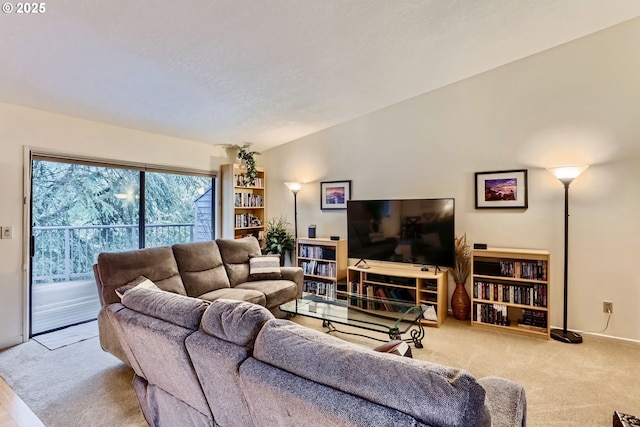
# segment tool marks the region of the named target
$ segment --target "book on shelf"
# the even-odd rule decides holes
[[[309,245],[301,244],[300,247],[300,256],[306,258],[315,258],[330,261],[336,261],[336,252],[335,248],[331,247],[326,247],[314,245]]]
[[[349,285],[349,292],[352,296],[350,299],[350,305],[357,306],[358,306],[358,298],[355,296],[359,294],[359,282],[357,281],[351,281]]]
[[[257,217],[249,213],[243,214],[235,214],[235,228],[260,227],[262,224],[261,220]]]
[[[234,184],[236,187],[255,188],[262,188],[263,186],[263,181],[262,177],[255,177],[254,183],[255,184],[251,186],[247,185],[247,180],[245,175],[243,174],[234,174]]]
[[[263,207],[263,199],[262,195],[255,195],[251,193],[241,192],[235,192],[235,207]]]
[[[547,288],[546,284],[519,285],[488,282],[475,280],[473,288],[473,297],[477,299],[482,299],[484,300],[542,307],[547,307]]]
[[[508,306],[500,304],[477,303],[475,309],[474,316],[474,320],[483,323],[505,326],[510,326],[510,321],[508,317]]]
[[[387,302],[389,299],[385,291],[382,287],[378,287],[375,291],[376,296],[381,300],[381,303],[384,308],[384,310],[392,312],[394,311],[393,305]]]
[[[501,260],[499,263],[500,276],[531,280],[540,280],[547,281],[547,262],[542,260],[535,261],[505,260]]]
[[[303,280],[303,293],[325,297],[325,299],[336,299],[337,295],[337,291],[335,283],[310,280]]]

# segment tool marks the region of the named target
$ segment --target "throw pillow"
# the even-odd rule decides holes
[[[280,267],[280,259],[279,255],[265,255],[261,256],[254,256],[249,258],[249,281],[266,280],[274,280],[282,278]]]
[[[130,282],[126,285],[120,287],[115,290],[116,294],[122,299],[123,295],[129,290],[138,287],[150,289],[155,290],[162,290],[149,279],[144,276],[139,276],[139,277]]]

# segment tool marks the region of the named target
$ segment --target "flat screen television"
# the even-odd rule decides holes
[[[348,258],[408,263],[431,266],[454,267],[454,242],[455,238],[454,221],[455,202],[453,198],[434,199],[374,200],[351,200],[347,202],[348,244]]]

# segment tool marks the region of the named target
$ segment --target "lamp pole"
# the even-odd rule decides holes
[[[298,216],[297,207],[297,191],[293,192],[294,200],[294,235],[296,243],[297,243],[298,237],[298,233],[297,214]]]
[[[294,198],[294,234],[296,249],[295,247],[296,266],[297,264],[297,248],[298,234],[297,213],[298,215],[297,208],[297,194],[300,190],[302,188],[302,184],[298,182],[286,182],[284,183],[293,194]]]
[[[548,169],[564,184],[564,264],[564,276],[563,329],[552,329],[550,333],[551,338],[561,342],[573,344],[583,343],[582,335],[567,329],[568,317],[568,246],[569,208],[569,187],[575,178],[587,168],[587,166],[580,166],[576,167],[563,167]]]
[[[568,200],[569,186],[570,182],[565,182],[564,185],[564,233],[564,302],[563,325],[563,337],[566,337],[568,332],[567,330],[568,310],[568,229],[569,223]]]

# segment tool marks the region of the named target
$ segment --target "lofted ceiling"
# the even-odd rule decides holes
[[[57,0],[45,3],[44,14],[1,13],[0,19],[0,102],[19,105],[140,130],[213,144],[254,143],[254,148],[262,151],[594,32],[640,15],[640,0],[197,0],[166,2],[146,0]]]

